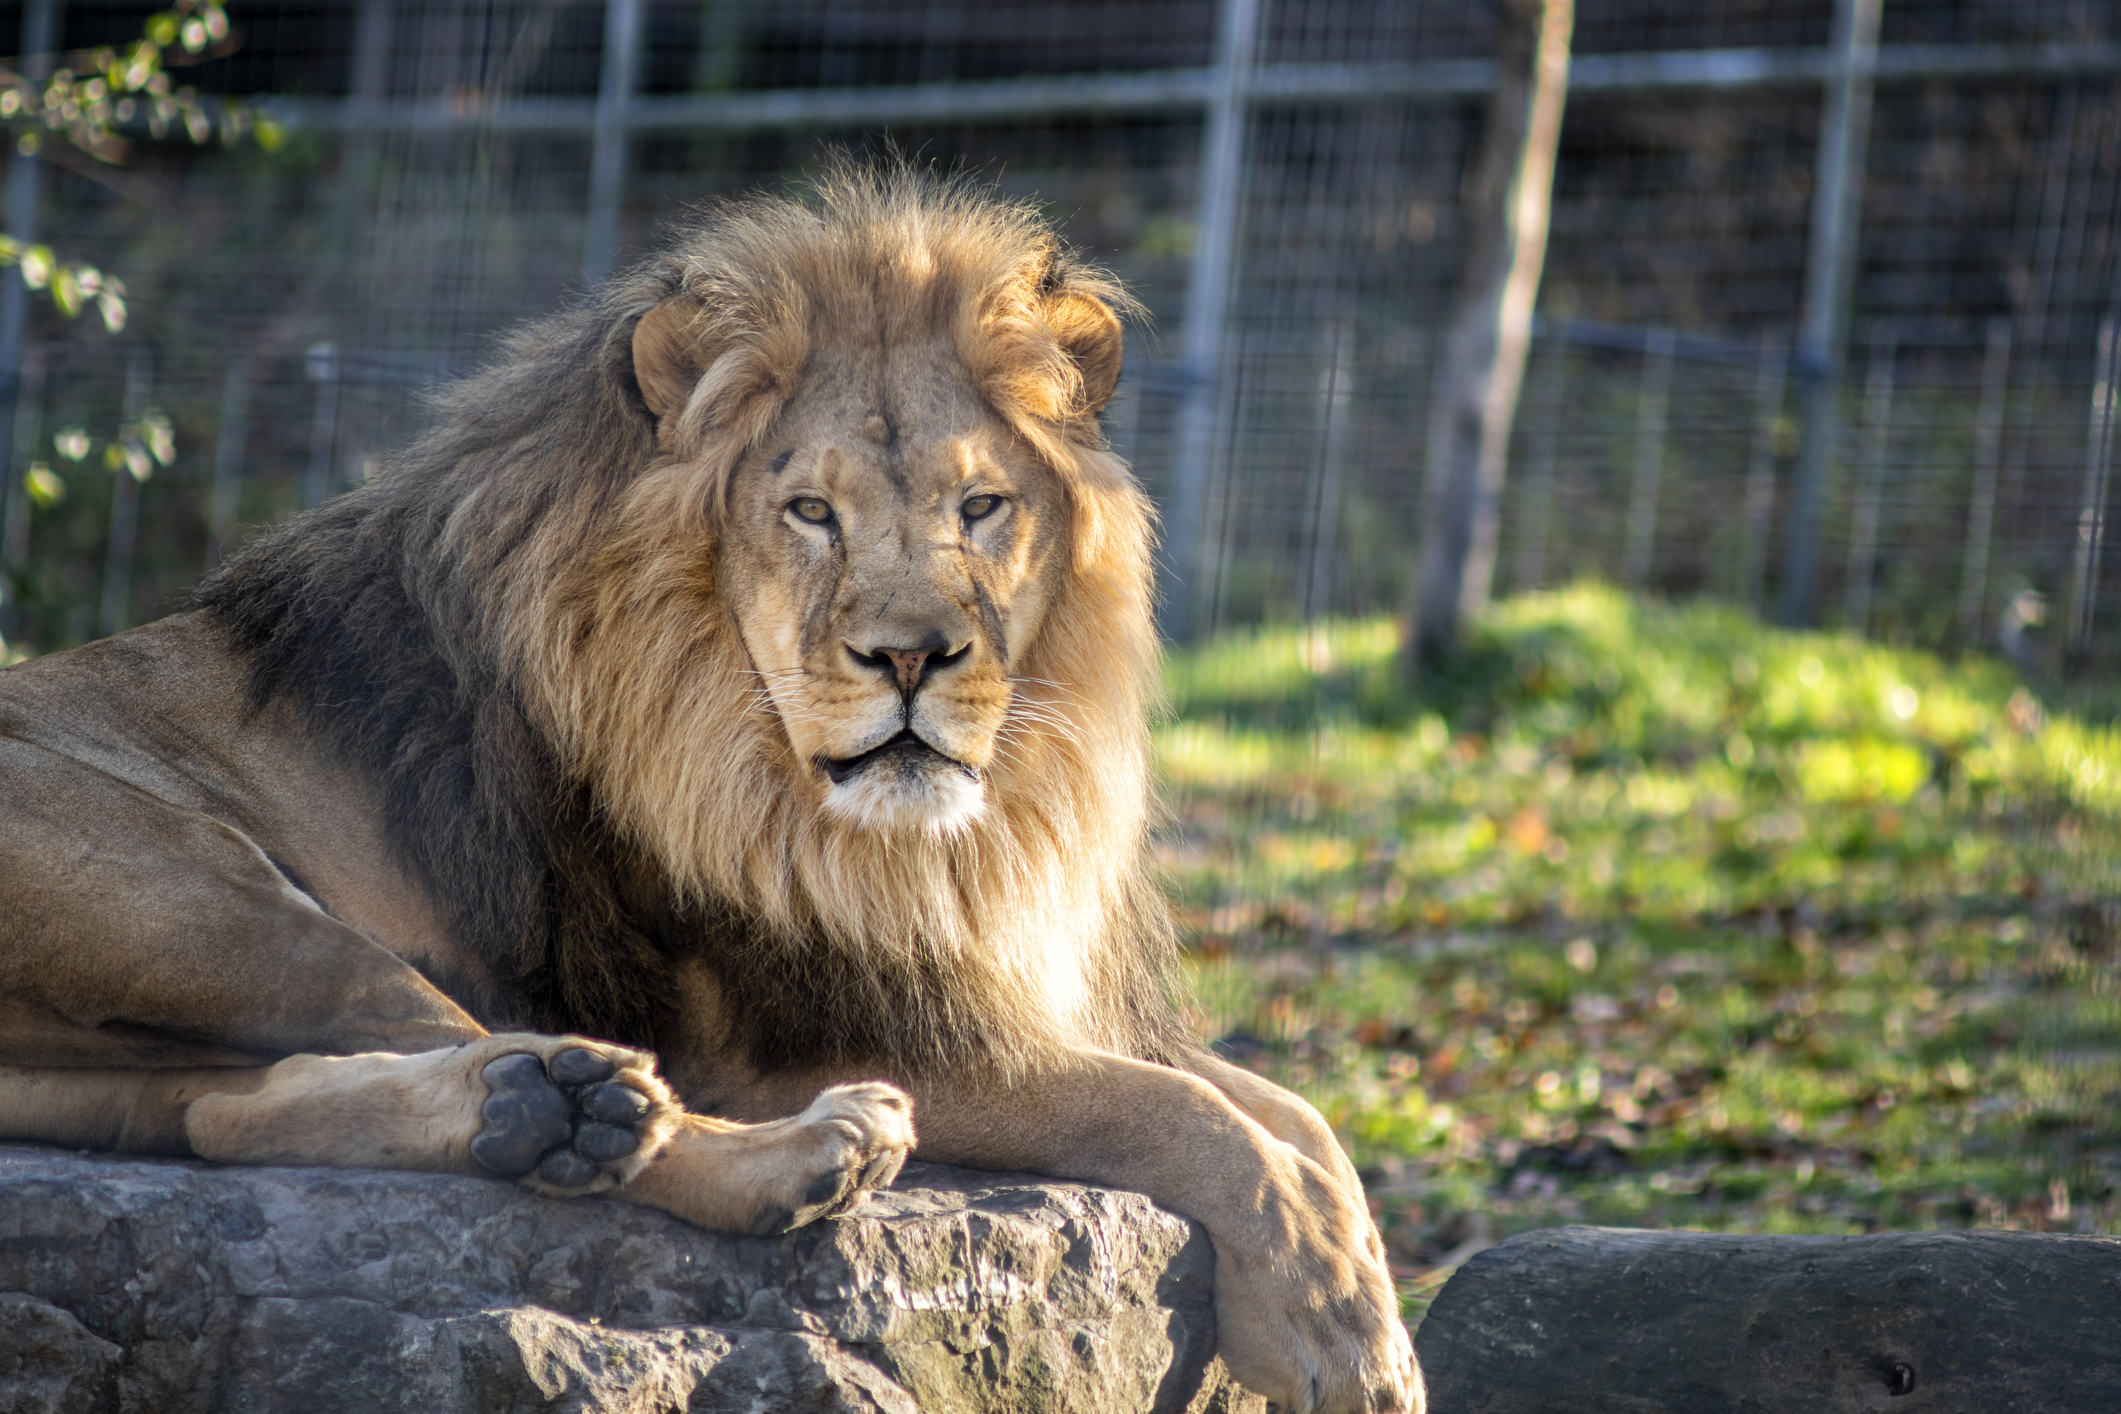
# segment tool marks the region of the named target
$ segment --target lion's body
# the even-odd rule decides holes
[[[1232,1368],[1296,1409],[1418,1404],[1418,1383],[1351,1169],[1302,1103],[1198,1052],[1171,1004],[1171,927],[1149,871],[1150,514],[1130,474],[1099,445],[1095,415],[1118,373],[1117,291],[1066,261],[1028,213],[915,180],[846,177],[818,213],[777,201],[732,207],[577,310],[518,335],[503,363],[446,394],[438,427],[369,485],[265,537],[205,584],[191,612],[0,676],[0,1135],[252,1161],[368,1163],[522,1175],[550,1192],[614,1191],[708,1224],[763,1231],[840,1210],[889,1177],[914,1139],[898,1084],[916,1099],[923,1155],[1131,1184],[1210,1224],[1232,1286],[1219,1300]]]

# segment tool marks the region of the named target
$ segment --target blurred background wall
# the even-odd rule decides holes
[[[45,144],[34,221],[62,256],[92,261],[128,281],[133,316],[119,335],[32,304],[0,534],[1,631],[25,648],[53,649],[168,611],[229,542],[359,480],[423,423],[419,389],[476,365],[510,323],[565,302],[702,198],[789,183],[835,147],[961,167],[1040,203],[1073,242],[1120,274],[1150,307],[1107,429],[1165,507],[1173,636],[1238,624],[1400,611],[1418,543],[1427,405],[1460,254],[1459,196],[1491,81],[1492,6],[1458,0],[236,0],[229,52],[182,73],[200,89],[252,97],[288,130],[279,150],[144,141],[117,167]],[[1812,617],[1901,643],[2006,649],[2043,673],[2100,682],[2121,669],[2121,566],[2107,524],[2121,274],[2121,11],[2100,0],[1887,0],[1854,209],[1848,352],[1817,529]],[[1812,241],[1834,0],[1580,0],[1544,287],[1504,497],[1499,593],[1593,575],[1658,593],[1774,605],[1789,554],[1803,367],[1792,367]],[[174,420],[178,457],[142,481],[54,452],[67,430],[103,432],[150,406]],[[103,0],[42,0],[68,48],[126,40],[154,7]],[[134,543],[111,534],[118,493],[138,499]],[[64,492],[31,497],[21,473],[41,461]],[[0,49],[36,15],[0,4]]]

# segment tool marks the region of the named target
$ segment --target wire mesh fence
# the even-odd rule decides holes
[[[0,633],[49,650],[167,611],[204,566],[250,529],[353,485],[424,422],[420,390],[489,356],[497,331],[575,296],[592,273],[704,198],[787,183],[839,148],[965,168],[1044,206],[1071,240],[1126,279],[1150,309],[1107,429],[1165,508],[1174,630],[1403,610],[1420,535],[1430,393],[1465,236],[1459,196],[1480,132],[1494,28],[1490,4],[1279,0],[610,0],[289,0],[235,6],[239,46],[184,76],[283,115],[291,138],[278,152],[142,142],[118,168],[45,146],[37,224],[55,248],[124,276],[133,319],[117,336],[33,305],[20,372],[0,546]],[[2121,13],[2079,0],[1889,0],[1875,62],[1846,357],[1815,556],[1817,617],[1899,642],[2008,650],[2044,672],[2109,679],[2121,668],[2121,566],[2108,528],[2121,270]],[[1808,274],[1833,2],[1581,0],[1545,278],[1505,495],[1498,588],[1506,592],[1592,574],[1649,591],[1775,605],[1788,565],[1804,370],[1792,360]],[[177,458],[140,479],[96,449],[152,407],[173,421]],[[66,48],[137,33],[150,5],[74,0],[58,12]],[[28,10],[0,5],[0,37],[16,34]]]

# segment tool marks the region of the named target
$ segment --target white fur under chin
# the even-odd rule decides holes
[[[959,835],[983,815],[986,805],[982,782],[958,769],[912,772],[885,767],[865,770],[846,781],[829,787],[824,809],[862,829],[893,833],[924,832],[941,838]]]

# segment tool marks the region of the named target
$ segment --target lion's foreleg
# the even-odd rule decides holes
[[[185,1135],[185,1113],[192,1102],[209,1093],[247,1094],[266,1083],[266,1070],[238,1068],[158,1069],[0,1067],[0,1137],[37,1141],[73,1148],[148,1154],[187,1155],[192,1152]]]
[[[644,1169],[678,1129],[681,1110],[646,1053],[576,1037],[496,1035],[453,1048],[410,1055],[293,1056],[258,1073],[263,1080],[246,1094],[208,1093],[189,1103],[182,1124],[190,1149],[202,1157],[226,1162],[410,1169],[519,1178],[543,1192],[602,1192],[619,1186]]]
[[[1363,1193],[1360,1177],[1323,1116],[1300,1096],[1245,1069],[1204,1052],[1187,1057],[1182,1067],[1208,1082],[1269,1133],[1339,1178],[1349,1191],[1359,1196]]]
[[[1325,1164],[1280,1138],[1249,1111],[1253,1102],[1301,1138],[1315,1141],[1294,1097],[1269,1104],[1269,1091],[1222,1076],[1246,1103],[1199,1075],[1106,1053],[1084,1051],[1020,1080],[916,1086],[923,1122],[918,1157],[995,1168],[1019,1168],[1133,1189],[1204,1224],[1217,1248],[1217,1335],[1222,1353],[1236,1378],[1288,1410],[1311,1414],[1380,1414],[1421,1409],[1423,1389],[1375,1228],[1344,1156]]]

